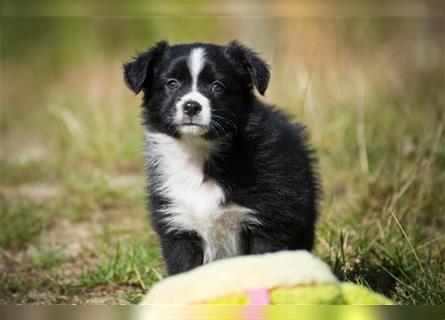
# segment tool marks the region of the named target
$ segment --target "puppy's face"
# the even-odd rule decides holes
[[[136,93],[142,90],[144,94],[143,112],[144,122],[149,128],[178,137],[185,135],[199,135],[210,139],[229,134],[236,131],[242,117],[247,112],[246,107],[253,96],[252,89],[254,85],[260,93],[264,95],[269,79],[269,73],[267,65],[254,53],[249,49],[233,41],[227,46],[219,46],[207,44],[198,44],[169,46],[166,42],[161,42],[148,51],[140,55],[133,61],[124,65],[124,74],[127,85]]]

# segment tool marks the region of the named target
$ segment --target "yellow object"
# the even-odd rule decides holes
[[[361,305],[392,304],[389,299],[366,288],[355,284],[339,282],[325,263],[310,253],[302,251],[285,251],[260,255],[242,256],[221,260],[202,266],[185,273],[169,277],[155,285],[142,301],[141,305],[150,305],[144,312],[144,319],[149,319],[148,314],[156,314],[161,305],[228,305],[251,305],[258,301],[271,305]],[[271,320],[275,317],[265,317]]]

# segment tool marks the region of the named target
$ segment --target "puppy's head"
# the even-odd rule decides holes
[[[226,46],[199,43],[191,44],[170,46],[167,42],[163,41],[138,56],[132,61],[124,65],[124,78],[129,88],[137,94],[142,90],[144,94],[143,111],[144,123],[151,129],[179,137],[186,135],[199,135],[210,139],[229,134],[236,131],[241,119],[245,115],[253,97],[253,86],[263,95],[266,91],[270,75],[267,64],[252,51],[234,40]]]

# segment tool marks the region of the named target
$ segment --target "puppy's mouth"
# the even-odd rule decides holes
[[[182,133],[183,134],[197,135],[201,135],[207,132],[208,128],[207,126],[199,123],[193,122],[184,122],[177,125],[178,131]]]
[[[201,127],[205,127],[204,125],[192,122],[188,122],[186,123],[182,123],[178,125],[181,126],[192,126]]]

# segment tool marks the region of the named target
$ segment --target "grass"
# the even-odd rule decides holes
[[[389,27],[385,37],[377,37],[388,26],[350,21],[344,25],[337,21],[305,22],[289,20],[284,23],[265,26],[277,30],[274,43],[262,44],[260,40],[251,44],[262,52],[274,70],[266,101],[277,103],[306,125],[319,158],[324,194],[318,227],[315,253],[328,263],[340,279],[361,284],[386,295],[398,304],[445,304],[445,239],[443,232],[445,221],[445,129],[443,61],[433,55],[443,52],[439,35],[417,22]],[[1,303],[115,303],[136,304],[148,289],[165,275],[156,236],[149,225],[145,210],[142,146],[144,133],[139,123],[139,97],[134,97],[122,84],[121,63],[148,42],[142,40],[112,54],[109,47],[102,48],[100,39],[106,35],[93,28],[91,37],[84,39],[75,58],[63,58],[44,42],[37,63],[31,50],[17,57],[7,52],[2,75],[8,81],[4,91],[1,125],[2,135],[1,246],[2,264],[0,298]],[[250,37],[229,29],[226,36],[216,35],[226,25],[213,21],[190,22],[182,37],[183,24],[166,25],[171,42],[190,41],[199,35],[203,25],[211,24],[206,38],[222,43],[235,36],[249,43]],[[79,43],[81,24],[74,20],[68,35],[50,34],[54,22],[39,27],[49,43],[58,43],[58,50],[65,52],[69,45],[63,38]],[[58,58],[57,67],[51,69],[51,58]],[[240,31],[251,22],[238,21]],[[283,43],[290,44],[281,51],[273,51]],[[430,46],[428,52],[420,50],[426,43]],[[326,34],[326,23],[333,29]],[[150,22],[145,27],[156,30]],[[18,88],[28,88],[25,95]],[[24,24],[20,32],[28,32]]]

